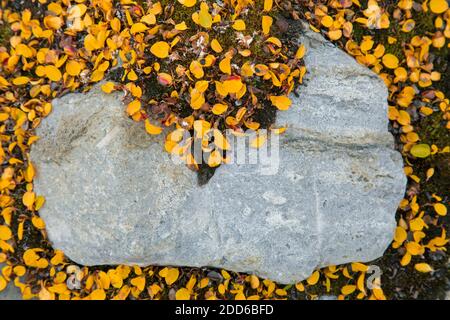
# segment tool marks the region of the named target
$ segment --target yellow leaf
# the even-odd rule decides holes
[[[397,122],[402,125],[409,125],[411,121],[411,120],[410,116],[408,112],[403,110],[398,111],[399,115],[397,119]]]
[[[180,288],[182,289],[177,290],[176,295],[176,300],[190,300],[190,291],[185,288]]]
[[[228,91],[225,87],[225,86],[222,82],[216,81],[215,80],[216,93],[221,96],[226,97],[228,95]]]
[[[152,298],[161,291],[161,288],[158,284],[154,283],[156,284],[152,284],[149,288],[149,293]]]
[[[324,27],[329,28],[332,26],[334,21],[333,18],[328,15],[325,15],[320,21],[321,23]]]
[[[419,244],[415,242],[408,242],[405,246],[408,253],[412,255],[422,255],[424,252],[424,248]]]
[[[224,50],[223,49],[218,40],[217,39],[213,39],[211,42],[211,47],[216,53],[220,53]]]
[[[26,58],[31,58],[33,55],[33,53],[31,49],[26,45],[21,43],[22,44],[18,44],[15,49],[16,49],[16,54],[24,56]]]
[[[382,61],[385,66],[390,69],[395,69],[398,67],[399,61],[397,57],[395,55],[391,54],[387,54],[383,56]]]
[[[34,226],[38,229],[43,230],[41,229],[45,229],[45,223],[41,218],[37,216],[33,216],[32,221],[33,226]]]
[[[50,261],[52,265],[58,265],[63,263],[64,261],[64,253],[60,250],[55,250],[55,254],[51,260],[52,261]]]
[[[408,253],[405,253],[405,254],[402,258],[400,262],[401,265],[404,266],[408,265],[410,263],[412,255]]]
[[[244,63],[241,68],[241,75],[245,77],[249,77],[253,76],[254,72],[253,67],[250,61],[248,61]]]
[[[222,104],[218,103],[219,104],[215,104],[212,109],[212,113],[216,115],[220,115],[227,111],[228,107],[226,104]]]
[[[341,288],[341,292],[343,295],[347,295],[351,294],[356,290],[356,286],[354,285],[346,285]]]
[[[46,16],[44,19],[44,25],[48,28],[55,30],[56,30],[60,29],[63,23],[64,23],[62,18],[55,16]]]
[[[368,266],[362,263],[356,262],[351,264],[352,270],[355,272],[367,272],[368,270]]]
[[[280,296],[286,296],[287,294],[286,290],[282,289],[276,289],[275,293]]]
[[[8,226],[2,225],[0,225],[0,240],[4,240],[5,241],[9,240],[12,236],[12,233]]]
[[[115,90],[115,84],[112,82],[108,82],[104,84],[101,87],[102,91],[108,94]]]
[[[191,292],[196,282],[196,277],[193,275],[192,275],[189,280],[187,284],[186,285],[186,289],[187,289]]]
[[[223,157],[222,159],[222,155],[218,150],[214,150],[210,155],[208,159],[208,165],[213,168],[218,166],[222,163]]]
[[[92,291],[90,295],[89,296],[91,300],[105,300],[106,298],[106,294],[104,290],[102,289],[97,289],[93,291]]]
[[[199,282],[198,286],[200,289],[205,288],[207,285],[208,287],[209,281],[209,279],[208,278],[204,278]]]
[[[120,20],[116,17],[115,18],[111,20],[110,24],[113,31],[117,33],[120,32],[121,28],[121,24]]]
[[[426,263],[418,263],[414,266],[416,270],[420,272],[427,273],[433,271],[434,271],[432,267],[428,264]]]
[[[235,20],[232,26],[236,31],[244,31],[246,28],[245,22],[241,19],[237,19],[239,20]]]
[[[27,84],[30,80],[28,77],[22,76],[20,77],[16,77],[18,78],[13,79],[13,81],[12,81],[14,85],[19,86],[19,85],[23,85]]]
[[[269,16],[264,15],[262,18],[262,28],[264,35],[268,35],[270,32],[271,27],[273,23],[273,18]]]
[[[195,78],[199,79],[203,78],[204,74],[204,72],[201,64],[197,60],[193,60],[195,61],[192,61],[189,68],[190,72],[194,75]]]
[[[196,89],[195,88],[191,91],[190,95],[191,97],[190,101],[190,105],[192,109],[197,110],[201,108],[206,101],[204,95]]]
[[[258,134],[258,136],[250,142],[250,147],[257,149],[258,149],[263,146],[266,142],[267,140],[267,136],[263,134]]]
[[[133,70],[131,70],[127,75],[128,80],[132,81],[136,81],[138,78],[138,77],[135,71]],[[102,79],[103,77],[102,75],[100,79],[90,79],[93,81],[98,81]],[[95,78],[94,76],[91,78]]]
[[[238,292],[235,296],[235,298],[233,299],[238,300],[246,300],[245,294],[241,292]]]
[[[231,75],[231,59],[230,57],[226,57],[219,63],[219,67],[220,69],[223,73]]]
[[[175,29],[181,31],[187,30],[188,28],[185,22],[184,21],[180,23],[175,25]]]
[[[196,120],[193,125],[196,136],[196,138],[200,139],[204,139],[203,138],[208,131],[210,130],[211,126],[211,125],[208,121],[202,120]]]
[[[316,271],[306,280],[309,285],[314,285],[319,281],[320,275],[319,271]]]
[[[178,279],[179,274],[179,270],[176,268],[168,268],[167,274],[165,277],[166,284],[170,286],[171,285]]]
[[[211,14],[209,13],[209,9],[207,4],[204,2],[202,2],[201,5],[200,11],[198,15],[198,24],[207,29],[210,29],[212,25],[212,21],[213,22]]]
[[[0,275],[0,292],[4,290],[7,286],[8,283],[7,282],[4,277]]]
[[[172,85],[173,81],[173,79],[171,75],[167,73],[158,73],[157,75],[157,79],[160,84],[164,86],[168,86]]]
[[[377,300],[386,300],[386,298],[384,294],[382,289],[380,288],[373,288],[372,291],[374,295]]]
[[[447,213],[447,209],[445,205],[441,203],[436,203],[433,205],[434,209],[438,215],[443,216],[445,216]]]
[[[250,276],[250,280],[251,288],[253,289],[257,289],[259,287],[260,283],[260,282],[257,276],[253,275]]]
[[[29,164],[27,168],[24,173],[24,177],[27,182],[32,182],[33,178],[34,178],[35,172],[34,167],[30,161]]]
[[[0,87],[3,86],[9,86],[10,84],[4,77],[0,76]]]
[[[26,268],[24,266],[18,265],[19,266],[15,266],[13,270],[16,275],[20,277],[24,275],[25,275],[26,271]]]
[[[336,41],[334,40],[339,40],[342,36],[342,31],[339,29],[335,29],[337,30],[332,30],[328,31],[328,36],[330,39],[331,40]]]
[[[227,150],[231,147],[230,146],[227,140],[220,131],[221,130],[215,129],[213,130],[214,140],[214,144],[219,148],[223,150]]]
[[[45,67],[45,74],[47,77],[49,79],[54,82],[61,80],[62,76],[62,75],[59,69],[56,67],[52,65],[49,65]]]
[[[274,44],[279,47],[283,46],[282,45],[281,41],[277,38],[275,37],[271,37],[269,38],[265,41],[273,44]]]
[[[96,70],[92,73],[90,81],[91,80],[93,82],[97,82],[101,81],[104,77],[104,72],[98,69]]]
[[[286,96],[270,96],[270,99],[272,103],[272,105],[276,107],[280,110],[288,110],[292,103],[292,101]]]
[[[234,77],[234,78],[224,81],[223,84],[224,89],[229,93],[236,93],[240,91],[244,85],[242,82],[240,77]]]
[[[130,30],[130,33],[134,35],[134,34],[146,31],[149,28],[143,23],[139,22],[134,24],[133,24]]]
[[[99,49],[100,46],[97,40],[93,35],[89,34],[85,37],[84,42],[84,44],[85,48],[89,51],[93,51],[97,49]]]
[[[143,291],[145,288],[146,280],[144,276],[140,276],[135,278],[134,277],[131,281],[131,284],[136,287],[139,289],[137,290]]]
[[[32,210],[32,207],[34,203],[35,197],[35,193],[31,191],[27,191],[23,196],[23,204],[30,210]]]
[[[303,283],[299,282],[300,283],[295,284],[296,289],[300,292],[304,292],[305,291],[305,287],[304,287]]]
[[[70,60],[66,65],[66,71],[69,75],[74,76],[78,76],[80,73],[82,69],[82,68],[81,64],[76,61],[72,60]]]
[[[150,49],[151,53],[157,57],[162,59],[167,57],[169,55],[169,51],[170,47],[168,43],[163,41],[158,41],[152,45]]]
[[[433,176],[435,171],[434,168],[429,168],[426,173],[427,182],[432,176]]]
[[[139,100],[135,100],[128,104],[126,112],[129,113],[127,114],[131,116],[139,111],[141,107],[141,102]]]
[[[195,88],[199,93],[203,93],[207,90],[209,86],[209,82],[207,81],[197,81],[195,84]]]
[[[366,293],[364,285],[365,281],[365,274],[363,271],[358,278],[357,282],[357,286],[358,290],[359,290],[363,293],[365,294]]]
[[[427,144],[419,144],[415,145],[411,148],[410,153],[414,156],[418,158],[424,158],[428,157],[431,153],[431,150],[429,145]]]
[[[45,198],[42,196],[37,196],[35,202],[35,210],[38,210],[42,207],[45,202]]]
[[[179,3],[187,7],[192,7],[196,4],[197,0],[178,0]]]
[[[304,56],[306,52],[306,49],[304,45],[302,44],[301,44],[298,49],[295,56],[296,59],[302,59]]]
[[[272,8],[273,4],[273,0],[264,0],[264,11],[269,12]]]
[[[55,294],[46,289],[44,286],[42,286],[40,292],[39,290],[38,296],[40,300],[55,300]]]
[[[400,226],[398,226],[395,231],[394,240],[397,242],[401,244],[402,243],[407,239],[407,233],[405,229]]]
[[[434,13],[439,14],[443,13],[447,10],[449,6],[447,0],[431,0],[429,6],[430,4],[430,10]]]
[[[19,240],[21,241],[23,238],[24,222],[23,220],[21,223],[20,221],[17,231],[17,235]]]
[[[163,128],[154,125],[148,120],[150,119],[146,119],[145,122],[145,128],[147,133],[151,135],[159,135],[163,130]]]
[[[44,250],[42,249],[35,248],[33,249],[28,249],[24,252],[23,256],[23,260],[27,266],[39,268],[46,268],[48,265],[48,261],[45,259],[40,257],[37,253],[37,252],[41,252]]]
[[[116,270],[109,270],[107,273],[108,277],[109,276],[111,283],[111,285],[115,288],[121,288],[123,285],[123,279],[120,275]]]

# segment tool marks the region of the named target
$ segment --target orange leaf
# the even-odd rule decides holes
[[[150,49],[151,53],[157,57],[162,59],[167,57],[168,56],[170,47],[168,43],[163,41],[158,41],[152,45]]]
[[[292,102],[289,97],[285,96],[270,96],[270,99],[272,103],[272,105],[276,107],[280,110],[288,110],[292,103]]]

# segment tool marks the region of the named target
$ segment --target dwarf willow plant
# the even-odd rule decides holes
[[[146,131],[153,135],[161,134],[164,127],[188,130],[193,133],[193,139],[182,140],[178,131],[168,133],[165,148],[169,152],[181,156],[191,168],[198,169],[197,161],[190,151],[194,139],[200,139],[209,167],[216,167],[225,161],[224,152],[230,146],[222,132],[227,128],[239,133],[247,129],[258,130],[262,126],[257,120],[268,107],[286,111],[292,103],[288,95],[301,82],[306,70],[301,61],[305,52],[304,46],[287,46],[277,37],[272,34],[273,20],[273,1],[227,0],[222,3],[205,1],[180,1],[150,2],[146,8],[135,5],[129,6],[123,1],[120,11],[125,19],[112,18],[110,22],[97,29],[90,28],[84,42],[86,48],[91,54],[108,47],[111,52],[118,52],[124,70],[122,80],[125,84],[106,83],[102,87],[105,93],[124,88],[129,93],[126,111],[133,120],[145,122]],[[97,63],[101,69],[93,70],[94,80],[100,80],[103,76],[102,63]],[[256,148],[264,143],[264,138],[259,138]],[[281,128],[274,128],[278,133]]]

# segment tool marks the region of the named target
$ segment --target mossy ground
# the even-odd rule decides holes
[[[9,27],[5,25],[0,25],[0,46],[8,47],[7,46],[12,33]]]
[[[443,299],[449,288],[450,279],[449,258],[448,252],[426,253],[425,260],[429,261],[435,270],[432,275],[420,273],[414,270],[414,264],[410,263],[407,267],[402,267],[400,263],[401,255],[398,251],[390,247],[381,258],[371,263],[380,266],[383,272],[382,281],[384,293],[389,297],[396,299]],[[425,202],[430,200],[432,194],[442,194],[446,190],[450,190],[450,153],[433,155],[425,159],[411,159],[416,174],[424,181],[426,180],[426,171],[430,168],[434,168],[435,172],[432,178],[426,183],[416,184],[420,191],[419,198]],[[415,36],[434,32],[434,22],[431,15],[420,12],[416,17],[416,27],[409,33],[402,32],[397,25],[387,30],[377,30],[372,32],[374,38],[384,44],[387,52],[396,55],[400,59],[404,59],[404,44],[409,42]],[[418,125],[418,132],[421,142],[430,145],[434,144],[442,148],[450,145],[450,136],[440,113],[436,113],[430,116],[421,119]],[[450,96],[450,50],[447,46],[441,49],[434,49],[435,61],[435,70],[439,70],[442,75],[442,80],[433,85],[439,90],[443,91],[446,97]],[[364,35],[368,35],[367,30],[354,23],[354,38],[359,43]],[[450,216],[442,217],[447,233],[450,234]],[[440,235],[440,231],[436,229],[435,232],[427,232],[427,238]],[[392,131],[398,145],[400,145],[400,135],[398,131]],[[389,35],[397,38],[397,42],[393,44],[386,42]]]
[[[426,258],[436,271],[431,274],[422,274],[414,271],[414,263],[409,264],[406,268],[400,266],[401,253],[389,247],[383,257],[367,264],[375,264],[383,270],[382,281],[383,290],[388,298],[399,299],[417,298],[426,299],[443,298],[448,287],[447,281],[450,277],[450,271],[448,265],[449,255],[445,252],[427,253]],[[413,158],[415,172],[422,180],[426,180],[426,170],[431,167],[435,167],[435,173],[431,180],[425,184],[418,184],[416,188],[422,188],[419,196],[425,201],[434,193],[450,190],[450,159],[449,154],[440,154],[422,160]],[[378,40],[385,44],[387,52],[397,55],[400,59],[404,58],[403,49],[403,44],[408,42],[416,34],[416,30],[432,32],[434,27],[432,19],[426,14],[420,14],[416,22],[416,29],[409,33],[405,33],[398,29],[372,31],[371,34]],[[448,132],[442,124],[442,119],[439,113],[419,120],[419,133],[422,143],[435,144],[441,147],[450,144]],[[447,47],[433,52],[436,56],[435,63],[443,77],[436,87],[450,97],[450,51]],[[294,286],[290,285],[283,288],[288,291],[288,297],[294,299],[308,298],[307,294],[326,295],[340,295],[339,289],[348,281],[341,276],[338,280],[334,281],[330,292],[326,292],[325,287],[315,286],[313,290],[306,293],[297,291]],[[50,244],[42,242],[38,231],[27,221],[24,225],[24,238],[20,246],[16,246],[20,256],[26,249],[34,247],[48,248]],[[282,27],[283,23],[275,24],[275,33],[284,41],[296,42],[299,28],[290,28],[284,31]],[[9,3],[17,10],[29,9],[36,15],[43,15],[42,5],[28,1],[13,1]],[[274,108],[264,108],[254,117],[264,126],[268,126],[275,121],[276,112]],[[173,15],[174,20],[190,22],[190,10],[177,10]],[[11,34],[9,29],[0,25],[0,45],[7,43]],[[363,35],[369,35],[368,31],[355,24],[354,37],[356,41],[360,41]],[[184,285],[190,274],[199,269],[191,268],[180,268],[181,273],[187,277],[181,277],[180,285]],[[227,47],[233,45],[233,38],[226,32],[218,39]],[[154,83],[149,81],[146,85],[148,95],[157,94]],[[109,74],[109,78],[119,81],[123,71],[117,68],[114,73]],[[250,20],[246,21],[248,29],[259,28],[259,21]],[[205,276],[212,273],[220,275],[220,271],[206,268],[200,271]],[[398,40],[394,45],[387,44],[387,36],[395,36]],[[18,212],[26,212],[20,199],[16,200]],[[445,219],[445,226],[450,227],[449,215],[440,219]],[[162,298],[170,298],[171,293],[168,289]],[[176,2],[176,0],[162,0],[163,4]],[[205,170],[205,178],[209,179],[211,172]],[[399,133],[393,131],[398,143],[400,138]],[[99,270],[108,270],[109,266],[95,268]],[[146,8],[146,0],[141,0],[142,7]],[[231,273],[233,278],[239,278],[239,274]],[[36,277],[46,277],[41,273],[36,273]],[[17,230],[17,224],[12,226],[12,230]],[[428,238],[437,234],[429,233]],[[22,189],[18,194],[24,194]],[[360,1],[364,4],[368,1]]]

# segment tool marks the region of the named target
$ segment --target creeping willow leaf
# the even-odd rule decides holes
[[[271,100],[273,106],[274,106],[280,110],[288,110],[292,103],[292,102],[289,97],[285,96],[270,96],[270,100]]]
[[[415,145],[411,148],[410,153],[414,156],[418,158],[424,158],[428,157],[431,153],[431,150],[429,145],[427,144],[419,144]]]
[[[151,53],[157,57],[162,59],[167,57],[169,53],[170,47],[168,43],[164,41],[158,41],[152,45],[150,49]]]

